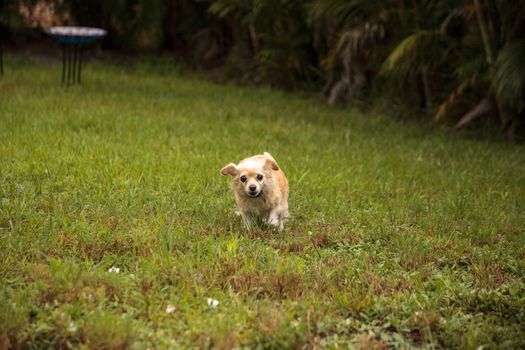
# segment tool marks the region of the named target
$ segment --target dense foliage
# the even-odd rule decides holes
[[[322,88],[331,103],[346,103],[352,99],[384,95],[397,104],[418,108],[438,122],[455,123],[458,128],[485,120],[498,122],[512,139],[523,130],[525,115],[525,38],[525,2],[509,0],[393,0],[389,1],[365,0],[117,0],[99,2],[80,0],[69,1],[55,0],[43,1],[27,0],[20,3],[56,3],[56,13],[66,13],[65,21],[107,27],[111,33],[105,45],[116,48],[135,49],[169,48],[194,64],[209,68],[221,68],[225,75],[248,82],[288,88],[309,87]],[[3,0],[13,9],[20,1]]]

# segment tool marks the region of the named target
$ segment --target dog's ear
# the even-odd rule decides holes
[[[262,154],[266,157],[265,164],[266,167],[275,171],[279,170],[279,168],[275,160],[271,154],[267,152],[265,152]]]
[[[270,159],[274,161],[275,163],[275,160],[271,154],[267,152],[263,152],[263,154],[265,157]]]
[[[238,168],[236,164],[232,163],[230,163],[221,169],[220,173],[224,176],[228,175],[235,176],[238,174]]]
[[[275,171],[279,170],[279,168],[277,164],[274,159],[267,158],[265,161],[265,167]]]

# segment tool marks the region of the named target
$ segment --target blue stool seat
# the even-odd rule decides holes
[[[67,26],[55,26],[57,27],[52,27],[46,30],[47,34],[57,41],[61,43],[68,44],[80,44],[92,42],[99,38],[103,37],[107,34],[106,30],[98,28],[87,27]]]

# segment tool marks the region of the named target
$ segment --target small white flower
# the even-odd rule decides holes
[[[78,329],[78,328],[77,324],[71,321],[68,326],[68,331],[72,333],[75,333]]]
[[[112,266],[112,267],[108,269],[108,272],[111,273],[118,273],[120,272],[120,268]]]
[[[81,296],[85,299],[91,300],[92,299],[92,295],[90,293],[82,292],[81,291]]]
[[[175,306],[170,304],[170,305],[167,306],[165,310],[167,314],[168,313],[173,313],[175,310]]]
[[[208,306],[212,307],[213,308],[217,307],[219,305],[219,301],[215,299],[211,298],[207,298],[207,302]]]

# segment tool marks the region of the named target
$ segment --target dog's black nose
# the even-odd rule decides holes
[[[249,188],[249,190],[253,192],[254,191],[256,190],[256,186],[254,185],[250,185]]]

